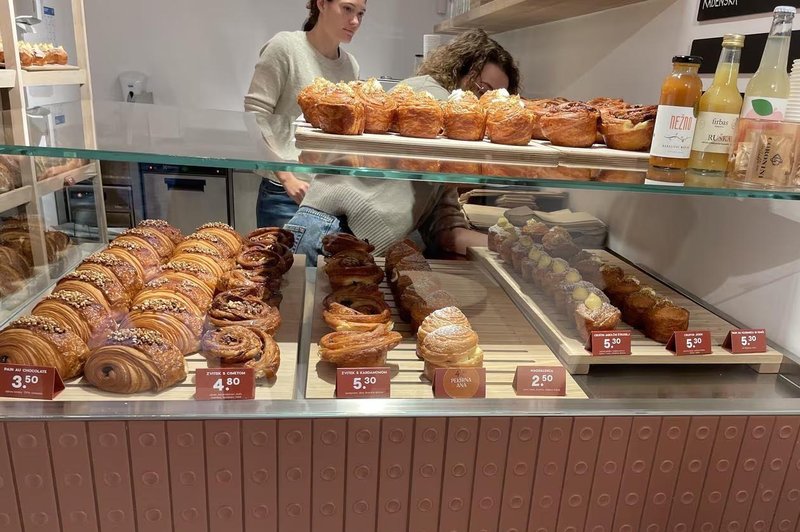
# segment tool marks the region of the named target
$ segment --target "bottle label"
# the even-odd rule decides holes
[[[698,115],[694,138],[691,151],[707,153],[729,154],[734,138],[739,116],[736,114],[708,112],[702,112]]]
[[[689,159],[691,151],[695,125],[694,109],[690,107],[684,107],[660,105],[654,129],[654,136],[650,154],[654,156],[678,159]]]
[[[788,100],[783,98],[775,98],[754,96],[748,96],[745,99],[741,117],[750,119],[767,120],[783,121],[785,116],[788,104]]]

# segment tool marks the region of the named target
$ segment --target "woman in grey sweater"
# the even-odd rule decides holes
[[[265,124],[271,115],[281,115],[293,120],[302,114],[297,99],[298,93],[316,78],[321,77],[333,82],[358,80],[359,67],[354,57],[340,48],[340,44],[350,42],[360,26],[366,11],[366,0],[308,0],[309,17],[302,31],[281,32],[274,36],[262,49],[248,93],[244,100],[245,111],[257,113],[260,122]],[[290,172],[264,173],[258,197],[257,209],[258,227],[283,226],[296,212],[308,189],[309,184]]]
[[[470,230],[460,209],[455,187],[423,181],[370,179],[347,176],[320,175],[316,176],[298,212],[285,227],[295,234],[296,252],[306,254],[310,265],[315,264],[317,255],[321,253],[321,241],[325,235],[341,231],[352,232],[356,237],[367,240],[376,247],[376,253],[381,254],[394,242],[418,230],[427,247],[450,253],[466,254],[466,247],[488,245],[487,235]],[[419,76],[404,81],[416,91],[426,90],[439,100],[446,100],[454,89],[470,90],[479,96],[488,90],[505,88],[512,93],[518,92],[520,75],[511,55],[481,30],[472,30],[461,35],[449,44],[436,50],[419,69]]]

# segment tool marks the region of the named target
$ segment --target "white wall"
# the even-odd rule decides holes
[[[261,46],[278,31],[300,29],[306,15],[305,0],[237,0],[225,2],[218,0],[85,0],[92,74],[95,98],[105,100],[121,100],[117,79],[119,73],[128,70],[142,71],[150,76],[149,88],[154,92],[155,103],[185,107],[240,110]],[[363,26],[347,49],[357,57],[364,77],[387,75],[402,78],[410,75],[414,62],[414,55],[422,52],[423,33],[430,33],[438,19],[434,0],[374,0],[367,5],[368,11]]]
[[[591,211],[610,225],[609,246],[624,256],[655,271],[749,325],[767,327],[770,338],[800,355],[800,244],[800,206],[797,202],[574,191],[570,191],[572,209]],[[526,94],[538,96],[558,95],[586,99],[595,96],[619,96],[642,103],[656,103],[663,78],[669,71],[671,55],[689,52],[692,39],[719,36],[726,32],[761,33],[769,30],[771,14],[699,24],[695,19],[699,0],[651,0],[641,4],[497,36],[521,62]]]

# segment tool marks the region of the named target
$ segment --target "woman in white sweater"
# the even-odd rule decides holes
[[[333,82],[358,80],[359,68],[354,56],[341,49],[340,45],[351,41],[361,24],[366,11],[366,0],[308,0],[309,17],[302,31],[281,32],[274,36],[262,49],[248,93],[244,100],[245,111],[257,113],[263,120],[272,115],[282,115],[294,120],[302,113],[297,101],[298,93],[316,78],[321,77]],[[283,226],[296,212],[308,189],[309,184],[290,172],[264,173],[257,204],[258,227]]]

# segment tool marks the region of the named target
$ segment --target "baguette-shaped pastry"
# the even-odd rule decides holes
[[[364,133],[366,122],[366,112],[364,104],[357,96],[355,90],[346,83],[338,83],[333,89],[326,91],[317,99],[316,110],[319,120],[320,128],[327,133],[342,135],[360,135]]]
[[[685,308],[679,307],[667,299],[661,299],[645,313],[644,322],[644,331],[647,336],[657,342],[666,344],[674,332],[688,330],[690,315],[689,311]]]
[[[485,135],[487,119],[486,110],[481,106],[477,97],[472,92],[456,89],[450,96],[443,108],[444,116],[444,133],[446,137],[454,140],[475,141],[482,140]]]
[[[607,331],[616,329],[619,324],[621,317],[621,313],[619,309],[608,303],[603,302],[596,294],[590,294],[584,302],[578,305],[575,311],[574,317],[577,329],[580,336],[584,341],[588,340],[593,331]]]
[[[202,342],[202,355],[208,359],[210,363],[217,362],[223,367],[240,367],[253,368],[255,379],[273,379],[276,375],[280,365],[280,350],[278,345],[271,335],[259,329],[236,326],[232,326],[211,330],[204,335]]]
[[[480,347],[478,335],[471,329],[461,325],[449,325],[439,328],[427,335],[418,347],[420,355],[425,362],[424,374],[432,383],[437,368],[449,368],[482,367],[484,355],[483,351]]]
[[[175,385],[186,378],[186,364],[179,350],[167,340],[158,331],[143,329],[125,329],[111,333],[105,346],[93,351],[86,363],[85,376],[89,383],[103,391],[122,394],[132,394],[150,392],[158,392]]]
[[[47,316],[26,316],[16,320],[0,333],[0,355],[3,363],[52,367],[56,368],[63,381],[80,375],[89,352],[87,345],[76,333]]]
[[[405,99],[398,101],[397,112],[397,129],[401,136],[432,139],[438,137],[444,126],[444,115],[440,103],[429,93],[423,91],[418,93],[412,98]]]
[[[41,316],[49,318],[64,328],[72,331],[79,336],[89,349],[93,349],[103,344],[109,334],[117,329],[117,325],[108,309],[92,298],[80,292],[63,290],[57,291],[46,297],[35,306],[32,312],[32,316]]]
[[[322,360],[333,364],[338,367],[379,367],[385,365],[388,352],[396,347],[402,340],[401,334],[393,331],[389,331],[386,327],[377,327],[369,331],[338,331],[323,336],[320,341],[319,355]]]
[[[204,321],[201,315],[196,313],[197,309],[185,305],[174,299],[160,298],[156,299],[148,299],[132,307],[130,312],[121,325],[121,329],[139,328],[157,331],[184,355],[188,355],[195,352],[199,349],[200,339],[203,333]]]

